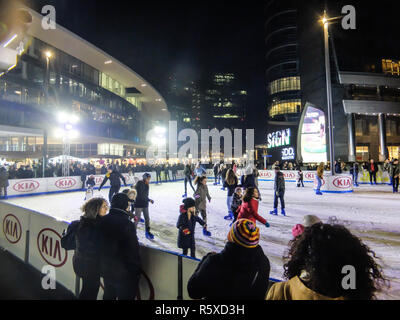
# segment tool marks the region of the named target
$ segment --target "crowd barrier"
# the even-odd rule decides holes
[[[0,241],[0,246],[20,259],[40,271],[46,266],[54,266],[56,281],[77,295],[80,291],[81,281],[74,273],[72,263],[73,251],[67,251],[61,247],[61,234],[68,226],[67,222],[58,220],[50,216],[24,208],[0,201],[0,220],[1,224]],[[140,247],[142,270],[142,275],[139,285],[138,299],[145,300],[165,300],[190,299],[187,292],[187,282],[199,263],[199,259],[193,259],[174,252],[141,245]],[[102,299],[104,287],[100,287],[98,298]],[[279,281],[272,278],[271,281]]]
[[[55,193],[78,191],[82,189],[82,182],[80,176],[74,176],[70,177],[38,178],[9,180],[8,195],[11,197],[16,197],[36,195]],[[273,170],[259,170],[259,181],[274,181],[275,173]],[[297,182],[297,170],[283,171],[286,183]],[[389,184],[390,180],[389,173],[380,171],[377,174],[377,184]],[[303,171],[304,183],[315,183],[316,171]],[[123,174],[128,185],[134,184],[137,179],[142,179],[143,173],[134,173],[133,175]],[[361,169],[358,178],[358,184],[364,184],[370,183],[369,172]],[[94,188],[98,188],[104,179],[104,175],[96,175],[95,179],[96,184]],[[206,176],[211,179],[214,179],[214,173],[212,169],[206,169]],[[177,180],[184,180],[183,170],[179,170],[176,176]],[[152,177],[152,183],[156,182],[156,172],[149,172]],[[349,176],[349,172],[343,172],[343,174],[337,176]],[[350,181],[344,180],[339,183],[345,185]],[[162,181],[166,180],[163,172],[161,176]],[[104,188],[109,188],[109,181],[107,181]],[[241,170],[238,169],[237,174],[240,179]],[[172,178],[172,173],[170,170],[170,178]]]

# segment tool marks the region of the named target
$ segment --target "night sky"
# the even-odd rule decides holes
[[[164,97],[167,92],[168,78],[173,72],[190,79],[196,79],[214,72],[235,72],[243,85],[250,93],[248,112],[250,123],[254,123],[254,127],[265,126],[266,116],[265,56],[264,5],[265,1],[260,0],[236,1],[215,0],[191,1],[150,1],[52,0],[31,0],[31,4],[38,12],[45,3],[56,6],[58,23],[92,43],[133,69],[157,88]],[[342,65],[356,64],[367,57],[390,57],[400,59],[399,28],[399,10],[397,1],[372,1],[329,1],[328,6],[331,14],[340,14],[341,7],[346,4],[353,4],[357,10],[357,31],[344,31],[337,27],[332,27],[338,52],[342,56],[347,56]]]

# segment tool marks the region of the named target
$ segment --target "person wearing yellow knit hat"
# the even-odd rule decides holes
[[[261,300],[265,298],[269,282],[270,264],[262,249],[259,245],[260,232],[255,223],[250,220],[244,219],[240,219],[233,224],[227,236],[228,240],[223,250],[219,253],[208,253],[202,260],[188,282],[187,288],[190,298],[195,299],[203,299],[218,300],[222,299],[231,300]]]

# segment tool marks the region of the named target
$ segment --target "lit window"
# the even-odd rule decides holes
[[[302,89],[301,88],[300,81],[300,77],[288,77],[284,78],[281,78],[274,81],[269,84],[269,92],[271,95],[280,92],[298,90]]]
[[[294,113],[300,113],[301,111],[301,100],[299,99],[292,99],[294,100],[289,100],[274,102],[269,112],[270,117],[272,118],[278,115]]]

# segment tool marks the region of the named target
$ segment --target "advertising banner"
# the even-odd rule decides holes
[[[25,179],[9,180],[8,195],[12,196],[15,195],[27,195],[31,194],[47,192],[47,179],[49,178],[40,178],[38,179]]]
[[[16,256],[22,260],[25,260],[26,238],[27,232],[29,229],[30,219],[30,215],[26,209],[15,206],[4,202],[0,202],[0,222],[1,226],[0,235],[0,246],[11,252]]]
[[[67,251],[61,247],[61,236],[64,229],[67,229],[68,223],[60,221],[48,216],[34,212],[31,213],[30,236],[29,263],[37,269],[41,271],[44,266],[52,266],[55,270],[57,281],[73,292],[75,292],[75,274],[73,270],[72,261],[73,251]]]

